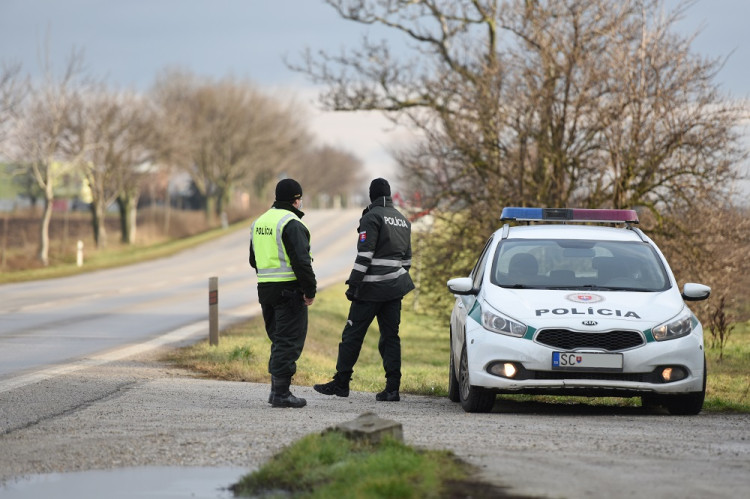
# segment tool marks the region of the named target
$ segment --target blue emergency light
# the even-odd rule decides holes
[[[619,209],[584,209],[550,208],[505,207],[502,211],[501,216],[501,221],[529,221],[568,222],[619,223],[626,223],[639,224],[638,216],[635,210]]]

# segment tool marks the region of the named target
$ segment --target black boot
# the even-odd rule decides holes
[[[291,377],[288,378],[272,377],[273,391],[271,399],[271,403],[272,407],[280,407],[284,408],[288,407],[295,408],[303,408],[306,404],[306,399],[295,397],[290,391]]]
[[[377,394],[376,395],[376,401],[400,401],[399,391],[400,383],[400,378],[392,377],[388,379],[387,377],[385,390]]]
[[[333,381],[323,384],[317,384],[313,386],[314,390],[325,395],[335,395],[339,397],[349,397],[349,380],[344,378],[338,374],[334,376]]]
[[[389,391],[385,390],[376,394],[376,401],[400,401],[399,390]]]
[[[272,402],[273,397],[274,393],[274,378],[272,375],[271,380],[271,390],[269,394],[268,401],[269,404],[273,403]]]

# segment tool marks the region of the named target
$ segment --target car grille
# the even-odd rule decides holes
[[[544,345],[561,350],[573,350],[586,348],[599,349],[607,351],[617,351],[629,349],[645,344],[645,338],[639,331],[619,330],[604,332],[581,332],[564,329],[545,329],[537,333],[535,341]]]
[[[655,373],[593,373],[583,373],[567,371],[529,371],[526,379],[547,380],[585,380],[608,381],[638,382],[643,383],[660,383],[661,381]]]

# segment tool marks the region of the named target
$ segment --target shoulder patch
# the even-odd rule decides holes
[[[366,231],[362,231],[364,232],[359,232],[359,237],[358,235],[359,242],[365,242],[367,237],[366,235]]]

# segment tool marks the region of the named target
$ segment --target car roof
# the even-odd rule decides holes
[[[622,241],[628,241],[643,242],[637,231],[621,227],[568,224],[540,224],[534,225],[509,227],[509,230],[507,239],[574,239]],[[495,234],[502,234],[503,230],[501,227]]]

